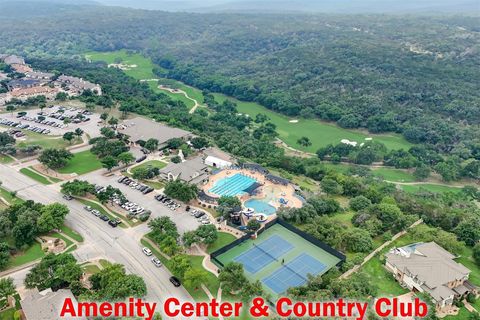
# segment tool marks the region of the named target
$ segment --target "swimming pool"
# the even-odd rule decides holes
[[[210,192],[220,196],[235,196],[244,192],[250,187],[258,181],[241,173],[238,173],[230,177],[226,177],[219,180],[214,185],[209,191]]]
[[[276,212],[276,208],[272,206],[268,203],[265,201],[261,199],[248,199],[244,204],[245,207],[249,208],[253,208],[255,211],[255,213],[262,213],[266,215],[271,215],[275,213]]]

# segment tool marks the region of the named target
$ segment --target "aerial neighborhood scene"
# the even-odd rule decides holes
[[[480,5],[477,1],[430,0],[248,1],[244,0],[160,1],[99,0],[92,1],[34,0],[0,0],[0,22],[16,28],[0,28],[0,320],[99,319],[441,319],[480,320]]]

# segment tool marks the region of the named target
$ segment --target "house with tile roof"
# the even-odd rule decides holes
[[[437,311],[454,304],[455,299],[461,299],[470,293],[477,294],[478,292],[477,287],[468,280],[471,271],[461,264],[455,261],[456,256],[447,251],[434,242],[412,244],[399,248],[393,248],[386,256],[386,269],[392,273],[397,281],[403,286],[415,292],[424,292],[430,295],[435,304]]]

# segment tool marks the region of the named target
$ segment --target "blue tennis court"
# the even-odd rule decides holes
[[[326,267],[324,264],[306,253],[302,253],[293,260],[278,269],[269,276],[263,279],[261,281],[276,293],[279,294],[285,292],[290,287],[295,287],[303,285],[307,280],[307,275],[310,274],[314,276],[322,272]]]
[[[253,274],[257,272],[289,251],[295,247],[290,243],[281,237],[277,235],[273,235],[259,244],[246,251],[234,258],[234,261],[242,263],[246,271]]]

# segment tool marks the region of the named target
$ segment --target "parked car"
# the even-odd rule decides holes
[[[205,215],[205,213],[201,211],[199,211],[193,216],[198,219],[199,218]]]
[[[152,255],[152,251],[148,248],[146,247],[145,246],[142,250],[145,255],[150,256]]]
[[[180,281],[177,277],[173,276],[169,278],[169,280],[175,287],[179,287],[181,286],[181,282]]]
[[[120,221],[111,219],[112,220],[109,220],[108,224],[113,227],[115,228],[116,227],[121,223]]]
[[[90,212],[91,210],[92,212],[92,207],[90,206],[85,206],[84,208],[85,210]]]
[[[100,215],[100,219],[104,221],[109,221],[110,220],[108,216],[106,215]]]

